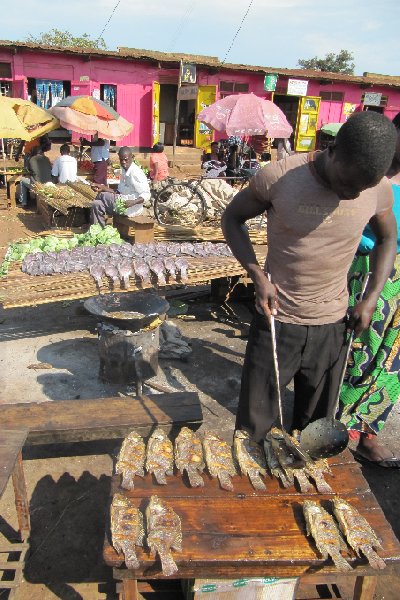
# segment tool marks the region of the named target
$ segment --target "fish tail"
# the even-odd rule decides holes
[[[203,487],[204,485],[204,481],[200,474],[199,474],[197,470],[188,470],[187,472],[189,480],[191,487]]]
[[[256,490],[266,490],[266,487],[259,474],[255,471],[252,471],[248,473],[250,480],[253,486]]]
[[[333,492],[332,488],[326,483],[325,479],[321,476],[320,478],[314,478],[315,484],[318,492],[322,494],[332,494]]]
[[[304,493],[308,492],[312,489],[312,485],[311,484],[307,478],[304,473],[299,474],[301,473],[294,475],[299,485],[301,492]]]
[[[167,483],[165,471],[161,470],[154,470],[153,472],[155,477],[158,484],[163,485],[167,485]]]
[[[347,561],[340,553],[341,552],[335,552],[332,550],[328,550],[329,554],[330,554],[333,561],[338,570],[343,572],[348,571],[352,571],[352,567],[351,566]]]
[[[374,551],[372,547],[368,545],[369,546],[361,546],[358,550],[365,555],[370,565],[373,569],[382,570],[386,568],[386,564],[384,560]]]
[[[218,477],[220,484],[222,488],[228,491],[233,491],[233,485],[231,479],[229,475],[226,471],[221,471],[219,472],[218,473]]]
[[[122,482],[121,484],[124,489],[130,490],[134,489],[134,472],[130,470],[124,470],[122,474]]]
[[[136,555],[134,542],[126,540],[121,543],[121,547],[124,554],[126,567],[131,569],[135,569],[139,568],[139,562]]]
[[[160,557],[162,567],[162,571],[165,576],[170,576],[177,572],[178,568],[175,562],[169,549],[167,548],[158,548],[158,552]]]

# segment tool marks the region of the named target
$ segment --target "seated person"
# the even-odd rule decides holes
[[[153,154],[150,155],[150,179],[153,181],[161,181],[165,179],[169,176],[168,162],[168,158],[164,151],[164,144],[158,143],[153,146]]]
[[[143,212],[143,202],[150,199],[151,195],[148,180],[142,169],[133,162],[133,155],[131,150],[127,147],[122,147],[119,152],[119,158],[122,170],[120,181],[117,192],[105,185],[93,183],[92,188],[98,192],[91,209],[90,224],[100,224],[103,228],[106,224],[106,215],[113,215],[115,203],[119,197],[125,200],[127,208],[125,215],[130,216],[137,216]]]
[[[227,167],[224,163],[217,160],[211,160],[203,162],[202,167],[204,173],[204,177],[209,178],[213,178],[224,177]]]
[[[24,169],[28,170],[29,161],[31,157],[35,154],[37,149],[41,146],[46,147],[45,151],[49,151],[51,148],[51,142],[48,134],[44,134],[44,135],[34,139],[27,141],[22,140],[19,145],[16,152],[15,157],[17,163],[22,153],[24,154]]]
[[[256,154],[254,150],[250,148],[250,151],[245,155],[243,163],[241,170],[241,174],[248,177],[252,177],[260,168],[260,165],[256,159]]]
[[[210,146],[211,150],[210,152],[206,153],[204,152],[201,157],[202,167],[203,167],[204,162],[214,161],[223,162],[221,154],[219,150],[219,143],[217,142],[212,142]]]
[[[52,172],[52,176],[60,183],[64,183],[68,181],[75,182],[77,178],[77,161],[74,157],[70,156],[70,148],[68,144],[63,144],[60,148],[60,152],[61,156],[56,159],[53,165]]]
[[[271,153],[267,152],[262,152],[264,153],[261,153],[259,164],[261,168],[265,166],[271,162]]]
[[[236,176],[240,175],[241,160],[238,152],[239,148],[237,144],[233,144],[235,145],[230,146],[229,155],[228,154],[226,176]]]
[[[31,184],[38,182],[43,183],[52,182],[52,177],[51,172],[52,168],[50,160],[44,154],[49,148],[49,144],[45,145],[33,150],[34,155],[29,160],[28,167],[29,177],[23,177],[20,182],[20,188],[19,201],[22,206],[27,206],[28,200],[28,194]]]

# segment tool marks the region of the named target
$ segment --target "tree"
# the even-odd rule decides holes
[[[107,49],[104,39],[101,37],[96,40],[92,39],[89,35],[85,33],[80,36],[74,36],[69,32],[60,30],[53,28],[47,32],[43,32],[38,36],[29,35],[25,41],[37,44],[62,47],[82,47],[88,49],[99,49],[103,50]]]
[[[333,52],[326,54],[324,58],[314,57],[310,59],[300,59],[298,62],[298,66],[303,69],[350,74],[354,74],[355,65],[353,61],[354,57],[353,53],[343,49],[337,54]]]

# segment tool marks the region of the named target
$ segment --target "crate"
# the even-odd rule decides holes
[[[37,211],[41,216],[44,224],[48,229],[56,226],[64,228],[82,227],[86,222],[86,217],[83,208],[72,208],[68,210],[68,215],[57,214],[56,218],[54,217],[55,209],[45,202],[45,201],[40,195],[36,195],[36,199]]]
[[[154,241],[154,222],[151,218],[139,215],[140,216],[132,216],[132,217],[114,214],[113,217],[113,225],[118,230],[122,237],[126,238],[136,243],[148,243]]]

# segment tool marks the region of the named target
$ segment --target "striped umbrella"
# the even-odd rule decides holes
[[[132,131],[133,125],[126,120],[107,104],[90,96],[69,96],[48,110],[59,119],[62,126],[68,129],[84,135],[93,135],[97,134],[100,138],[119,141]]]

